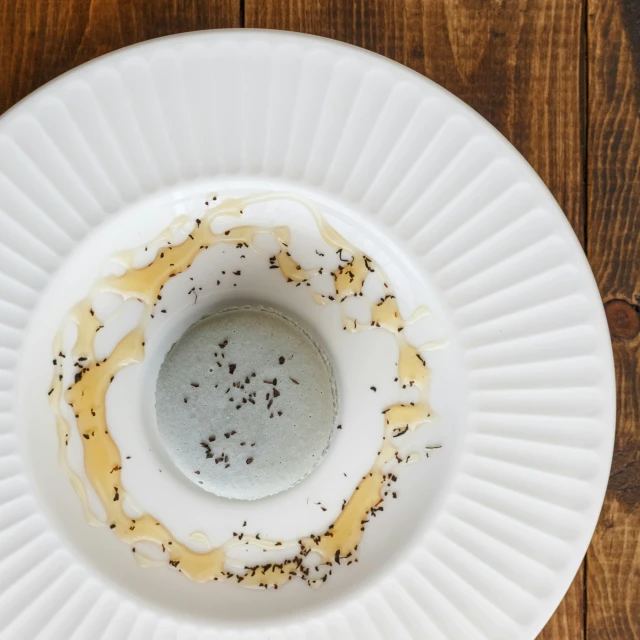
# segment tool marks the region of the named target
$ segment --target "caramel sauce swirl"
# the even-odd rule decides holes
[[[409,344],[402,333],[405,325],[389,283],[383,282],[388,295],[371,303],[371,324],[366,326],[350,320],[344,322],[352,331],[383,330],[395,335],[398,345],[398,383],[404,387],[415,387],[419,392],[420,402],[392,405],[383,412],[385,427],[381,448],[371,468],[345,503],[340,514],[326,531],[294,541],[265,540],[248,536],[240,543],[236,537],[207,552],[196,552],[179,542],[164,525],[148,514],[132,519],[124,510],[125,489],[121,479],[122,456],[109,431],[106,414],[106,393],[116,374],[130,365],[142,361],[145,353],[145,330],[153,315],[155,303],[169,279],[187,271],[199,253],[219,244],[242,244],[255,251],[255,235],[269,233],[278,242],[279,252],[268,257],[270,266],[276,265],[285,280],[292,283],[308,282],[319,270],[305,270],[290,256],[291,231],[286,227],[236,226],[219,234],[212,231],[212,223],[220,216],[233,216],[241,220],[243,208],[255,202],[290,197],[282,194],[270,194],[224,201],[195,222],[184,215],[174,222],[173,228],[191,227],[185,240],[175,245],[170,228],[155,239],[164,243],[147,266],[133,268],[134,251],[120,253],[117,258],[125,269],[122,275],[105,277],[97,282],[93,292],[72,309],[67,319],[77,327],[77,339],[70,354],[62,354],[62,333],[55,339],[54,354],[73,358],[76,373],[70,386],[63,385],[62,358],[58,358],[49,395],[49,402],[55,417],[59,443],[59,461],[81,500],[86,514],[93,524],[98,524],[91,512],[84,483],[70,468],[66,454],[71,426],[61,411],[61,402],[67,402],[73,410],[84,453],[84,472],[105,510],[107,524],[118,538],[133,548],[142,541],[158,545],[171,565],[196,582],[229,579],[248,587],[276,588],[298,576],[312,585],[325,581],[330,572],[316,578],[304,561],[310,552],[316,552],[326,569],[337,563],[354,562],[369,517],[382,509],[385,490],[397,477],[383,468],[399,454],[392,437],[402,430],[413,430],[430,420],[431,412],[427,399],[429,371],[419,349]],[[332,273],[335,285],[335,296],[326,296],[313,291],[313,299],[320,304],[339,304],[351,296],[363,297],[364,282],[372,274],[384,275],[374,262],[350,244],[310,205],[304,203],[314,216],[320,235],[338,254],[342,264]],[[122,339],[107,358],[99,360],[95,357],[94,340],[102,326],[91,306],[96,293],[107,291],[143,303],[143,311],[139,324]],[[238,544],[253,544],[267,548],[294,549],[295,555],[282,563],[258,565],[235,573],[226,569],[227,551]],[[141,560],[147,566],[156,562]]]

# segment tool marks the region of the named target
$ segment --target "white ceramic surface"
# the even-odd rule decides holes
[[[42,88],[4,115],[0,124],[0,638],[158,638],[336,638],[533,639],[564,595],[583,557],[599,513],[609,471],[614,431],[615,398],[611,348],[599,295],[582,250],[554,199],[520,155],[478,115],[432,82],[384,58],[328,40],[279,32],[223,31],[176,36],[138,45],[88,63]],[[55,458],[56,442],[46,397],[50,376],[51,338],[64,312],[87,291],[110,253],[139,245],[179,213],[194,214],[211,191],[237,193],[286,190],[315,202],[333,223],[384,266],[408,307],[426,301],[445,325],[450,347],[428,355],[434,378],[430,398],[440,418],[429,433],[444,449],[404,471],[398,489],[401,496],[365,536],[360,561],[315,592],[303,585],[274,592],[250,592],[227,585],[195,585],[170,570],[142,570],[108,531],[88,527]],[[143,473],[132,479],[144,503],[163,507]],[[329,460],[359,446],[341,431]],[[344,410],[356,417],[363,397],[355,394]],[[142,423],[149,407],[135,406]],[[352,348],[367,353],[371,346],[362,343]],[[265,527],[274,515],[264,508]]]

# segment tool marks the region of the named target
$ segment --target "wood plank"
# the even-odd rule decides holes
[[[583,563],[561,603],[537,638],[537,640],[584,640],[585,593],[585,563]]]
[[[574,0],[516,0],[512,2],[490,3],[479,0],[384,0],[373,3],[365,0],[245,0],[245,26],[284,29],[326,36],[361,46],[396,60],[434,80],[464,100],[497,127],[525,156],[549,187],[565,212],[579,238],[583,242],[585,218],[582,138],[584,131],[583,78],[583,22],[582,3]],[[584,628],[584,574],[581,570],[562,604],[540,637],[544,640],[582,640]]]
[[[625,1],[622,6],[616,0],[589,0],[588,29],[588,208],[588,255],[606,305],[616,365],[618,416],[615,452],[609,488],[600,521],[588,554],[587,619],[587,640],[640,640],[640,276],[640,81],[633,55],[640,50],[640,32],[637,27],[638,7]],[[625,30],[624,19],[632,27]]]
[[[151,2],[137,2],[128,0],[0,0],[0,67],[3,72],[0,76],[0,113],[46,82],[66,71],[97,56],[143,40],[190,30],[240,26],[240,0],[196,0],[189,2],[178,0],[155,0]]]

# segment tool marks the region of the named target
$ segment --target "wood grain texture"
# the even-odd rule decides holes
[[[589,0],[588,29],[588,231],[587,252],[607,308],[616,365],[618,415],[616,445],[610,482],[604,507],[588,556],[587,615],[587,640],[640,640],[640,333],[640,198],[640,84],[631,39],[640,44],[640,36],[634,20],[629,21],[629,9],[612,0]]]
[[[640,640],[640,391],[640,340],[635,329],[640,311],[640,82],[640,4],[635,0],[17,0],[0,1],[0,113],[46,81],[98,55],[146,39],[189,30],[238,26],[280,28],[327,36],[368,48],[398,61],[435,80],[471,105],[493,124],[523,153],[553,192],[585,246],[605,301],[614,342],[618,386],[618,435],[610,488],[586,567],[580,571],[563,602],[539,638],[543,640]]]
[[[585,616],[585,588],[586,574],[585,563],[583,563],[561,603],[537,638],[537,640],[583,640],[585,632],[584,620]]]
[[[240,26],[240,0],[155,0],[151,1],[119,0],[0,0],[0,113],[43,84],[75,66],[116,49],[148,39],[191,30]]]
[[[386,0],[374,3],[363,0],[245,0],[245,26],[284,29],[326,36],[361,46],[396,60],[427,76],[460,97],[494,125],[520,150],[546,183],[566,213],[580,240],[584,240],[585,206],[583,142],[584,130],[584,20],[581,3],[574,0],[523,0],[488,2],[481,0]],[[582,640],[584,636],[584,574],[581,570],[556,613],[540,636],[540,640]]]

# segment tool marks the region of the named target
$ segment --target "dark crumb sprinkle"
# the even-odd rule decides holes
[[[246,459],[246,464],[251,464],[253,461],[253,457],[250,457]]]
[[[198,388],[200,386],[199,383],[196,383],[192,382],[191,385],[193,387]]]
[[[241,275],[241,271],[239,269],[238,271],[234,271],[233,274],[237,276],[240,276]]]
[[[375,386],[371,386],[370,389],[375,392],[377,391],[376,387]]]
[[[340,429],[342,429],[342,425],[340,424],[335,428]]]
[[[282,365],[285,363],[285,358],[282,356],[280,356],[279,359],[279,364]]]
[[[236,368],[236,364],[229,364],[229,373],[232,374],[233,374]]]
[[[184,401],[184,403],[188,403],[188,400],[185,396]]]
[[[51,388],[48,393],[49,394],[46,394],[50,396],[52,393],[54,389],[52,388]]]

